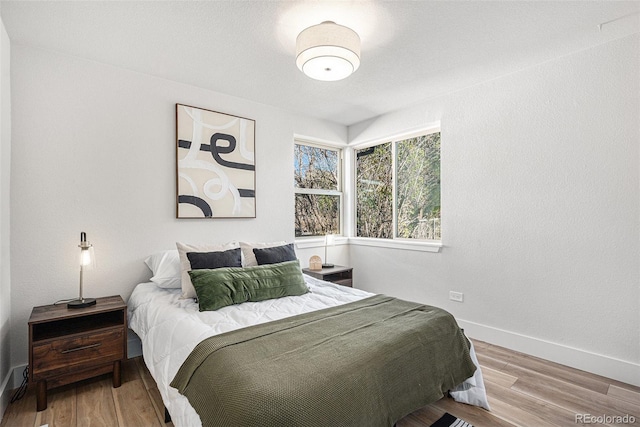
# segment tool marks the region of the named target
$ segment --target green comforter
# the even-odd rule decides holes
[[[183,364],[171,384],[186,396],[199,415],[204,426],[260,427],[319,426],[390,426],[409,413],[440,398],[449,390],[473,375],[476,369],[469,355],[469,344],[452,315],[441,309],[378,295],[360,301],[213,336],[200,343]]]

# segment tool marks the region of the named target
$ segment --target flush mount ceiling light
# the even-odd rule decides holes
[[[302,31],[298,36],[296,42],[296,64],[300,70],[313,79],[327,81],[334,81],[344,79],[357,70],[360,64],[360,39],[357,33],[349,28],[337,24],[331,21],[326,21]]]

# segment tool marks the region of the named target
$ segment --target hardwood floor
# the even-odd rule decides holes
[[[116,427],[150,426],[157,427],[167,426],[173,427],[172,423],[164,424],[164,407],[158,390],[142,359],[138,357],[125,362],[122,367],[122,386],[113,389],[111,375],[106,375],[48,391],[48,407],[44,411],[36,412],[36,403],[35,390],[30,389],[22,399],[10,405],[7,409],[2,420],[1,427],[37,427],[47,424],[51,427]]]
[[[483,373],[492,412],[456,402],[447,397],[414,412],[398,422],[397,427],[421,427],[428,426],[447,412],[464,419],[477,427],[524,426],[528,427],[590,425],[640,425],[640,388],[474,340]],[[47,423],[51,427],[63,427],[116,426],[121,427],[165,425],[162,401],[156,385],[141,358],[127,360],[122,369],[122,387],[113,389],[110,376],[100,377],[73,385],[50,390],[48,409],[36,413],[35,391],[30,389],[24,398],[10,405],[5,413],[0,427],[38,427]],[[610,416],[612,422],[601,424],[576,421],[577,414],[590,414],[595,417]],[[615,416],[636,418],[634,424],[615,423]]]

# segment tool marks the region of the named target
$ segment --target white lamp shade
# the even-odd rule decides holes
[[[80,256],[80,264],[84,270],[92,269],[96,267],[95,253],[93,246],[88,246],[90,247],[81,249]]]
[[[96,267],[96,255],[93,249],[93,245],[88,242],[80,242],[80,266],[85,270],[90,270]]]
[[[360,64],[360,39],[357,33],[349,28],[327,21],[320,24],[307,28],[298,35],[296,42],[296,63],[299,69],[312,79],[327,81],[335,81],[345,78],[357,70]]]
[[[82,250],[81,253],[81,257],[80,264],[83,266],[88,266],[91,262],[92,257],[90,255],[90,251],[88,250]]]

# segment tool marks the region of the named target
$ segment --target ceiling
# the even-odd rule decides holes
[[[0,12],[12,44],[28,45],[88,59],[228,94],[310,116],[348,125],[492,79],[563,55],[635,33],[640,31],[640,1],[548,1],[486,2],[464,1],[265,1],[76,1],[68,2],[4,1],[0,1]],[[295,65],[295,38],[301,30],[326,20],[353,28],[362,39],[361,67],[351,76],[339,82],[315,81],[302,74]]]

